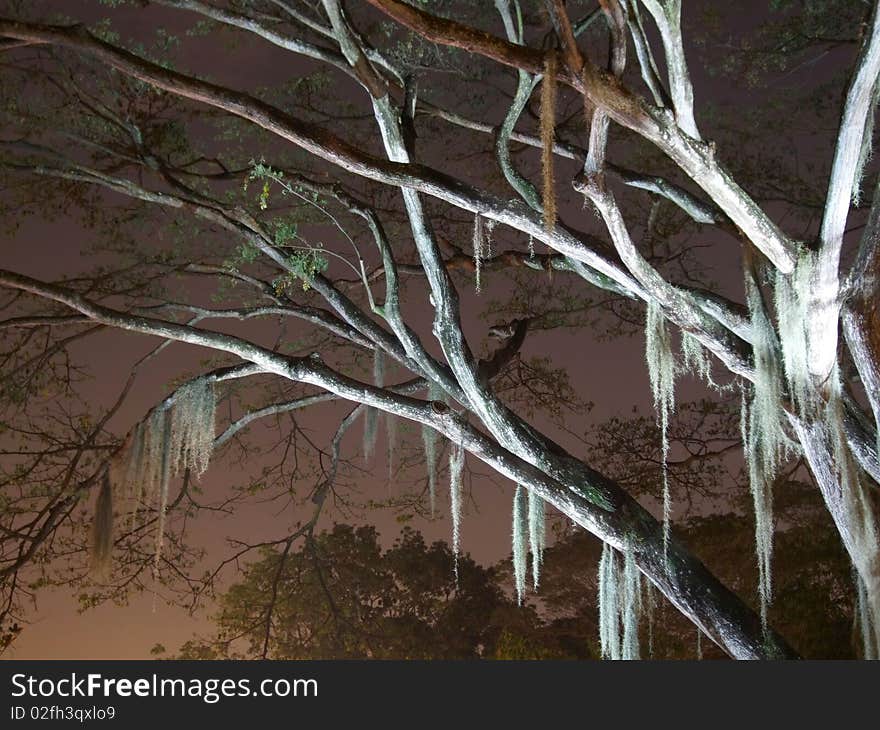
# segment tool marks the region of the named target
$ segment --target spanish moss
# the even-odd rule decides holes
[[[766,628],[768,607],[772,599],[772,575],[771,564],[773,541],[772,506],[772,483],[766,476],[762,466],[762,461],[757,455],[756,448],[752,441],[753,423],[750,401],[746,394],[748,386],[744,383],[742,389],[740,421],[742,442],[747,464],[755,518],[755,546],[758,570],[758,590],[762,623]]]
[[[543,560],[543,551],[545,547],[546,531],[545,501],[533,490],[528,491],[528,522],[529,544],[532,560],[532,568],[533,588],[537,591],[539,584],[541,567]]]
[[[716,390],[720,390],[719,386],[713,381],[711,369],[711,359],[707,350],[696,337],[688,332],[683,331],[681,340],[682,362],[684,370],[695,375],[708,386]]]
[[[462,481],[465,456],[464,448],[461,444],[457,444],[450,450],[449,465],[449,473],[450,507],[452,522],[452,546],[454,558],[454,572],[457,587],[459,577],[458,566],[460,550],[462,507],[462,496],[463,488]]]
[[[527,513],[528,509],[526,493],[522,486],[518,484],[514,493],[512,515],[512,557],[515,586],[518,604],[522,604],[525,596],[526,584],[529,532],[527,524]]]
[[[493,254],[492,246],[493,242],[493,233],[498,221],[491,219],[486,219],[484,222],[484,235],[483,240],[484,244],[483,249],[484,260],[490,259]]]
[[[195,478],[199,478],[207,469],[211,458],[214,446],[216,401],[213,384],[209,379],[203,377],[191,381],[177,390],[172,410],[171,429],[171,465],[174,472],[180,473],[188,468]]]
[[[542,190],[543,216],[545,231],[550,232],[555,228],[556,222],[555,176],[554,169],[555,123],[557,59],[555,49],[549,49],[545,55],[540,101],[540,132],[542,147],[541,163],[542,167]]]
[[[475,290],[478,295],[482,290],[482,284],[481,280],[482,266],[485,255],[484,247],[486,242],[484,241],[485,235],[483,217],[478,212],[474,218],[474,222],[472,238],[472,244],[475,272]]]
[[[165,438],[166,434],[167,412],[164,407],[157,407],[152,412],[147,424],[143,463],[143,468],[141,475],[143,485],[142,490],[143,498],[146,504],[150,504],[161,489],[165,473],[165,466],[169,461],[168,447],[170,447],[170,442]]]
[[[674,390],[676,365],[671,346],[671,338],[662,309],[656,301],[651,298],[647,305],[645,337],[646,343],[646,360],[654,405],[661,433],[662,480],[663,496],[663,533],[664,555],[667,549],[669,538],[671,510],[671,499],[668,476],[668,465],[669,441],[668,434],[670,418],[675,408]]]
[[[109,471],[105,471],[96,501],[92,534],[92,564],[94,573],[98,576],[105,576],[109,571],[112,555],[114,520],[113,490]]]
[[[863,586],[862,572],[870,571],[878,551],[878,531],[869,496],[866,492],[861,473],[848,446],[844,426],[843,386],[838,365],[836,363],[829,379],[831,388],[824,414],[825,426],[830,434],[834,460],[837,470],[837,476],[845,511],[857,526],[849,532],[852,545],[848,548],[859,574],[859,586]],[[880,597],[868,591],[866,585],[863,598],[864,616],[860,621],[860,629],[868,638],[863,640],[863,646],[873,657],[880,645]]]
[[[744,385],[741,412],[741,430],[755,515],[755,543],[759,577],[758,591],[760,600],[762,620],[766,628],[767,610],[772,598],[772,580],[771,563],[773,544],[772,486],[779,466],[788,448],[789,441],[784,431],[782,393],[782,376],[779,365],[779,348],[773,326],[767,314],[761,291],[751,267],[746,266],[745,291],[751,322],[754,369],[754,377],[751,389]]]
[[[641,576],[636,564],[633,547],[628,543],[624,551],[622,562],[615,549],[604,542],[598,571],[599,585],[599,632],[602,658],[614,660],[636,660],[640,658],[639,634],[642,606]]]
[[[610,545],[603,543],[603,549],[599,565],[598,576],[599,630],[601,653],[602,658],[616,660],[621,658],[620,636],[619,629],[619,573],[616,553]]]
[[[134,483],[132,490],[133,494],[143,499],[145,505],[149,505],[158,498],[159,507],[158,512],[155,556],[153,572],[157,574],[164,537],[165,513],[172,462],[172,429],[168,423],[168,409],[161,406],[153,409],[144,428],[136,430],[132,446],[128,472],[132,474]]]
[[[813,264],[813,253],[806,251],[799,257],[793,274],[786,275],[774,269],[774,305],[777,315],[779,339],[783,356],[784,368],[789,396],[794,403],[799,413],[803,415],[807,409],[811,387],[808,360],[807,333],[808,310]]]
[[[158,509],[158,519],[156,545],[153,574],[158,578],[162,552],[164,544],[166,519],[166,512],[168,504],[169,486],[171,471],[171,430],[166,426],[162,432],[162,454],[160,467]]]
[[[638,660],[640,656],[639,637],[638,633],[641,611],[641,577],[635,562],[635,557],[632,545],[628,544],[624,554],[623,597],[621,609],[623,628],[621,655],[623,660]]]
[[[648,657],[653,659],[654,653],[654,632],[655,612],[657,604],[657,597],[655,589],[650,580],[643,581],[644,588],[643,605],[647,610],[648,651]]]
[[[128,458],[123,487],[125,494],[133,500],[132,515],[136,513],[138,503],[142,496],[144,483],[143,478],[144,474],[145,428],[144,421],[139,421],[132,435],[127,454]]]

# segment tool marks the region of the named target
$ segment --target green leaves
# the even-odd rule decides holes
[[[296,222],[285,219],[276,219],[272,221],[273,233],[273,239],[277,246],[285,246],[298,237],[298,226]]]
[[[289,291],[295,281],[301,281],[303,291],[308,291],[314,278],[328,269],[329,262],[321,243],[306,244],[298,232],[299,221],[288,216],[273,219],[269,223],[273,242],[278,248],[294,249],[285,259],[288,273],[275,279],[272,284],[276,292],[280,294]],[[247,192],[250,182],[256,180],[263,182],[256,200],[257,204],[261,211],[269,208],[273,182],[280,187],[282,196],[293,194],[298,198],[307,201],[318,202],[319,196],[299,186],[293,185],[286,180],[284,173],[269,166],[262,159],[258,162],[251,160],[252,169],[245,179],[242,189]],[[254,262],[258,256],[259,250],[246,244],[239,247],[238,256],[232,266]]]
[[[315,276],[326,271],[329,263],[326,257],[320,253],[320,248],[313,248],[305,250],[298,251],[287,257],[286,261],[291,273],[275,279],[272,284],[277,293],[285,293],[296,280],[302,281],[302,291],[308,291]]]

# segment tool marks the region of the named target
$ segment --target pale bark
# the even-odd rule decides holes
[[[166,5],[197,13],[334,68],[364,87],[386,157],[369,154],[322,128],[250,96],[161,67],[92,37],[84,30],[0,20],[0,36],[14,43],[57,46],[90,56],[127,75],[175,95],[236,115],[351,174],[399,189],[418,256],[417,268],[428,282],[434,311],[433,331],[444,357],[434,357],[408,324],[400,308],[399,266],[377,213],[339,189],[302,180],[313,191],[333,198],[365,222],[381,259],[386,301],[375,303],[360,254],[361,278],[370,306],[364,310],[336,283],[318,273],[311,283],[330,309],[298,307],[278,300],[264,282],[249,281],[274,303],[261,308],[213,310],[169,302],[146,311],[118,312],[66,289],[0,270],[0,285],[69,306],[78,315],[10,319],[0,327],[57,326],[88,321],[229,353],[242,360],[240,374],[265,373],[319,388],[322,392],[254,411],[229,426],[217,439],[220,445],[257,419],[340,398],[356,403],[333,442],[335,472],[341,433],[365,408],[376,408],[431,427],[514,482],[521,484],[617,550],[631,549],[638,567],[688,618],[732,656],[746,658],[792,657],[795,653],[695,559],[673,538],[667,546],[661,525],[626,492],[538,432],[504,404],[492,390],[490,380],[523,343],[527,324],[519,323],[507,344],[482,363],[475,357],[463,333],[457,293],[422,196],[428,195],[486,220],[501,222],[557,251],[546,266],[577,273],[584,280],[607,291],[662,306],[664,316],[713,352],[729,371],[749,381],[756,378],[752,344],[758,335],[742,308],[713,293],[671,285],[642,255],[606,182],[609,177],[672,201],[698,223],[718,226],[750,241],[784,275],[791,273],[806,249],[786,235],[716,160],[714,145],[699,139],[680,23],[681,0],[641,0],[657,22],[665,52],[669,93],[663,86],[634,0],[603,2],[611,39],[610,74],[599,70],[577,46],[577,35],[597,14],[572,25],[560,0],[548,4],[561,43],[559,80],[581,94],[592,109],[588,149],[558,143],[546,152],[585,161],[576,185],[600,213],[613,246],[562,225],[546,229],[537,188],[514,167],[508,148],[512,140],[540,148],[540,140],[515,129],[541,74],[545,54],[526,46],[509,2],[495,0],[508,40],[443,19],[399,0],[367,0],[379,9],[432,41],[462,48],[512,67],[518,72],[514,98],[499,129],[418,100],[410,80],[356,32],[338,0],[321,0],[328,26],[278,0],[274,4],[320,39],[320,46],[269,28],[256,18],[194,0],[160,0]],[[840,250],[854,183],[853,156],[860,151],[880,64],[880,32],[875,11],[847,97],[827,199],[808,323],[816,404],[828,400],[826,379],[837,363],[837,331],[842,290],[848,297],[842,319],[850,352],[874,414],[874,430],[853,399],[844,392],[839,419],[853,457],[876,479],[880,472],[875,426],[880,423],[880,350],[876,343],[876,220],[845,291],[839,281]],[[195,327],[207,318],[247,318],[267,315],[295,316],[357,347],[387,353],[415,377],[397,385],[383,388],[358,382],[327,367],[317,354],[295,359],[243,340]],[[831,515],[866,587],[875,615],[880,615],[880,550],[868,499],[843,485],[837,438],[826,420],[792,410],[787,414]],[[219,204],[158,167],[168,189],[154,190],[116,175],[70,163],[52,150],[31,145],[26,153],[46,156],[46,164],[5,163],[22,171],[101,186],[148,203],[189,212],[249,242],[281,270],[296,273],[262,225],[245,211]],[[462,127],[495,135],[497,164],[520,200],[499,197],[417,162],[406,127],[420,111]],[[636,133],[665,153],[706,194],[702,198],[661,177],[618,167],[607,161],[608,130],[612,121]],[[656,105],[635,96],[623,86],[627,27],[634,40],[641,73]],[[455,408],[410,397],[430,386],[439,387],[458,404]],[[193,316],[186,326],[151,316],[176,307]],[[194,264],[193,273],[218,273]],[[10,149],[31,143],[1,143]]]

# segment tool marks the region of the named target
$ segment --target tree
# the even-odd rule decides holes
[[[582,530],[565,530],[544,553],[540,592],[529,594],[524,605],[517,605],[512,562],[509,558],[490,568],[481,568],[468,557],[460,557],[458,585],[449,567],[453,559],[449,545],[441,540],[428,546],[418,532],[407,526],[392,547],[383,551],[375,527],[337,524],[295,548],[266,549],[245,570],[242,579],[221,595],[210,635],[184,643],[177,658],[415,658],[497,659],[596,658],[600,653],[596,604],[598,544]],[[812,484],[786,483],[785,500],[776,511],[789,526],[778,536],[774,570],[776,597],[771,611],[776,622],[807,657],[850,658],[851,608],[846,602],[851,570],[826,512],[809,499]],[[731,512],[693,519],[677,527],[711,564],[720,566],[725,583],[744,593],[757,581],[757,566],[751,557],[749,516]],[[648,589],[641,595],[645,607],[641,630],[644,656],[663,659],[724,656],[721,651],[701,641],[692,624],[665,607]],[[159,644],[156,654],[166,653]]]
[[[344,8],[337,0],[211,4],[195,0],[160,0],[143,9],[112,11],[120,21],[198,22],[188,34],[270,44],[296,60],[294,82],[262,90],[208,79],[174,33],[158,32],[151,44],[126,41],[113,23],[52,18],[52,6],[10,4],[0,26],[4,81],[3,166],[16,213],[78,210],[100,238],[105,263],[94,273],[53,282],[3,269],[0,284],[7,292],[6,397],[18,420],[8,418],[10,466],[2,570],[11,611],[21,569],[39,558],[88,493],[98,493],[95,550],[100,565],[122,547],[129,577],[152,565],[158,579],[195,559],[165,526],[170,515],[194,509],[192,485],[214,451],[253,421],[339,400],[354,404],[327,449],[317,444],[319,478],[311,496],[316,515],[273,545],[311,536],[321,506],[338,481],[341,436],[358,417],[364,421],[365,452],[374,448],[377,413],[421,425],[429,493],[435,491],[440,447],[448,451],[454,529],[452,551],[457,555],[465,453],[516,484],[513,563],[522,594],[529,550],[539,580],[543,502],[603,541],[600,632],[605,655],[632,655],[642,575],[708,637],[733,658],[794,657],[797,653],[766,622],[772,596],[773,492],[789,459],[801,459],[820,494],[856,572],[865,657],[880,645],[880,557],[875,516],[880,378],[876,300],[880,206],[862,204],[862,179],[870,156],[880,51],[880,21],[875,6],[830,2],[811,15],[789,6],[782,27],[801,21],[804,29],[759,60],[765,66],[825,43],[857,49],[845,64],[844,102],[824,116],[836,120],[832,160],[807,181],[787,176],[759,155],[779,142],[772,134],[754,141],[755,159],[734,160],[723,124],[701,118],[688,68],[680,0],[609,0],[583,12],[562,2],[481,4],[371,0]],[[562,445],[550,426],[528,415],[529,387],[558,379],[551,362],[520,369],[518,354],[530,331],[575,323],[592,309],[625,327],[644,313],[647,365],[660,427],[661,519],[656,519],[629,490]],[[670,438],[676,373],[687,366],[711,381],[718,362],[723,386],[742,390],[741,436],[754,508],[761,611],[755,612],[708,570],[670,529]],[[116,440],[105,426],[132,389],[139,364],[116,403],[93,421],[51,397],[75,393],[79,370],[66,359],[72,342],[108,327],[159,339],[206,348],[215,356]],[[464,278],[485,295],[495,272],[510,272],[520,283],[547,277],[552,296],[490,329],[498,344],[480,357],[466,332],[459,287]],[[706,282],[692,238],[709,230],[742,250],[743,304]],[[266,318],[307,322],[310,334],[297,342],[225,325]],[[136,232],[166,220],[175,245],[156,252]],[[109,530],[120,497],[138,506],[142,519],[115,533]],[[280,438],[297,455],[310,438],[295,425]],[[476,88],[504,106],[503,117],[466,98]],[[219,437],[214,431],[217,396],[234,405]],[[531,294],[518,291],[496,310],[509,312]],[[219,307],[200,303],[197,281],[220,301]],[[642,235],[636,216],[645,199],[652,204]],[[856,246],[846,236],[851,217],[863,228]],[[184,480],[178,498],[168,491],[175,472]],[[674,330],[681,332],[683,356],[672,353]],[[285,464],[277,465],[277,484],[290,483]],[[558,172],[576,166],[568,191]],[[418,322],[427,298],[431,332]],[[251,382],[263,387],[263,399],[252,402]],[[523,149],[541,150],[538,170]],[[174,275],[193,283],[173,291]]]
[[[534,611],[522,611],[502,592],[495,569],[478,566],[468,557],[460,558],[458,585],[449,569],[452,556],[448,544],[438,541],[428,547],[419,533],[407,527],[392,547],[383,551],[374,528],[338,524],[306,541],[298,551],[266,551],[247,571],[243,581],[232,586],[221,598],[217,622],[217,636],[207,641],[193,641],[181,648],[181,658],[216,657],[248,657],[298,659],[355,658],[421,659],[460,659],[532,655],[536,650],[553,657],[548,628],[542,625]],[[579,655],[587,656],[585,642]]]

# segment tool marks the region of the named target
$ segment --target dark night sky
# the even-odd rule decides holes
[[[75,598],[63,590],[40,593],[38,611],[10,653],[10,658],[138,658],[147,656],[151,645],[160,642],[173,651],[194,632],[205,629],[205,615],[194,618],[145,593],[123,608],[106,605],[78,615]],[[645,413],[650,407],[648,380],[643,361],[641,336],[602,342],[582,330],[575,335],[562,332],[530,334],[523,351],[526,357],[553,353],[554,365],[566,369],[577,391],[596,403],[590,421],[629,413],[635,404]],[[30,219],[15,236],[2,242],[4,267],[47,280],[90,266],[82,254],[89,244],[91,233],[70,220],[51,224]],[[201,38],[190,42],[196,50],[185,58],[188,70],[208,74],[237,89],[267,86],[291,70],[289,58],[279,65],[279,50],[255,39],[237,47],[234,54]],[[474,498],[463,524],[463,549],[480,561],[493,562],[509,554],[511,489],[503,480],[480,477],[474,481]],[[109,332],[89,338],[80,350],[95,367],[90,393],[97,402],[108,403],[119,390],[131,364],[154,344],[143,337]],[[121,414],[110,424],[122,433],[165,392],[168,380],[197,365],[201,353],[179,344],[171,346],[141,379]],[[253,508],[222,519],[206,517],[197,522],[196,533],[211,555],[219,555],[226,537],[250,539],[276,536],[264,510]],[[173,32],[189,26],[195,18],[187,13],[123,8],[112,13],[124,36],[140,36],[160,24]],[[710,237],[713,275],[721,281],[723,292],[740,300],[739,252],[730,239]],[[698,122],[702,105],[708,100],[718,103],[752,99],[749,89],[709,77],[698,63],[692,63]],[[216,462],[202,480],[202,486],[211,494],[221,494],[236,479],[236,471]],[[410,524],[431,539],[450,539],[450,523],[445,517],[432,522],[416,517]],[[92,2],[54,3],[69,14],[95,20],[109,13]],[[741,5],[735,22],[748,26],[760,21],[768,3],[756,0]],[[391,513],[373,511],[368,516],[389,543],[399,529]],[[316,438],[330,439],[339,410],[311,418]],[[690,377],[682,379],[678,391],[683,400],[706,394]],[[375,470],[379,477],[364,483],[363,488],[385,494],[384,463],[380,460]],[[462,288],[462,311],[475,312],[481,304],[472,291]],[[474,345],[480,341],[485,324],[474,317],[467,323]],[[356,426],[347,438],[351,452],[360,448],[360,428]],[[565,218],[579,225],[580,209],[564,209]],[[323,525],[345,518],[330,510],[323,518]],[[840,61],[832,57],[821,62],[832,65]],[[279,536],[288,523],[277,524]],[[723,49],[708,49],[710,53],[724,53]],[[588,422],[570,424],[576,429]],[[786,83],[797,83],[796,75]]]

